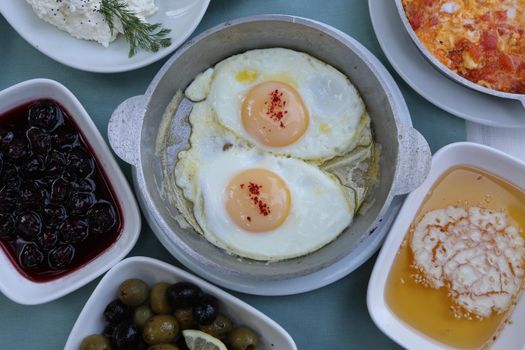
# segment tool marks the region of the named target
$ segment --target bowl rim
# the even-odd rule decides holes
[[[412,27],[410,23],[402,2],[404,0],[395,0],[397,9],[406,31],[414,44],[415,44],[421,54],[439,71],[448,78],[462,85],[474,90],[490,95],[498,97],[516,100],[520,101],[525,108],[525,94],[511,93],[485,87],[469,80],[459,75],[437,59],[421,41]]]
[[[525,162],[491,147],[471,142],[456,142],[445,146],[436,152],[433,157],[431,170],[428,177],[420,187],[408,195],[391,228],[375,263],[369,282],[367,290],[367,307],[372,320],[383,333],[400,345],[406,348],[415,350],[419,349],[436,350],[452,348],[422,333],[403,321],[392,311],[385,298],[385,289],[392,265],[400,246],[405,238],[409,228],[413,221],[428,192],[440,177],[448,170],[458,165],[470,165],[492,173],[506,181],[511,183],[525,191],[525,180],[521,180],[521,185],[515,180],[510,180],[510,176],[501,173],[496,163],[487,161],[488,157],[498,159],[517,167],[525,169]],[[483,158],[477,158],[461,152],[469,152],[479,154],[483,154]],[[516,180],[519,176],[514,176]],[[524,299],[523,295],[519,298]]]
[[[92,306],[97,305],[98,301],[102,294],[107,288],[108,281],[113,281],[116,279],[124,279],[119,274],[129,266],[146,265],[152,274],[160,270],[167,272],[178,280],[188,281],[194,284],[218,298],[221,303],[234,305],[243,309],[252,317],[272,328],[282,339],[289,347],[285,350],[297,350],[297,347],[293,339],[285,329],[269,317],[249,304],[201,278],[170,264],[153,258],[141,256],[134,256],[123,260],[109,270],[105,276],[100,281],[81,310],[72,328],[65,345],[64,349],[76,349],[75,339],[78,343],[78,334],[81,334],[84,320],[92,316]]]
[[[95,279],[127,255],[134,246],[139,236],[141,225],[140,213],[133,193],[128,183],[105,141],[90,116],[70,90],[63,85],[53,80],[47,79],[33,79],[19,83],[0,91],[0,100],[6,98],[6,108],[2,109],[2,113],[31,100],[48,98],[56,101],[66,108],[67,104],[75,110],[70,112],[70,116],[81,130],[82,135],[86,140],[104,172],[104,178],[109,182],[121,210],[122,220],[122,228],[116,241],[92,259],[70,272],[58,278],[43,282],[35,282],[24,276],[13,263],[5,250],[0,248],[0,258],[3,262],[0,267],[2,274],[9,273],[8,277],[0,278],[0,291],[7,297],[18,304],[31,305],[41,304],[57,299],[78,289]],[[17,102],[10,102],[7,98],[17,95]],[[28,91],[26,97],[19,97],[24,95],[24,91]]]

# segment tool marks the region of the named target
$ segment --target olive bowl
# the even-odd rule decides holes
[[[59,277],[42,282],[32,280],[25,276],[12,260],[4,246],[0,247],[0,292],[16,303],[28,305],[42,304],[59,298],[80,288],[98,277],[126,256],[136,243],[140,232],[141,222],[139,210],[131,189],[128,183],[105,141],[87,112],[71,91],[61,84],[55,81],[47,79],[34,79],[19,83],[4,90],[0,91],[0,115],[28,102],[44,99],[50,99],[56,101],[66,110],[93,154],[96,158],[106,181],[111,188],[114,196],[115,204],[120,208],[121,216],[121,227],[117,238],[112,244],[89,261]]]
[[[135,278],[141,279],[150,286],[160,282],[174,283],[179,282],[189,282],[201,288],[201,290],[217,298],[219,302],[219,308],[224,315],[232,320],[233,325],[245,326],[251,329],[258,335],[259,341],[257,349],[264,350],[296,350],[297,348],[292,338],[281,326],[259,311],[228,293],[193,275],[176,267],[152,258],[144,257],[132,257],[122,261],[111,269],[101,280],[84,306],[71,331],[65,346],[65,350],[78,350],[84,337],[94,334],[101,334],[104,328],[103,319],[103,313],[108,303],[117,298],[117,292],[120,284],[128,279]]]
[[[199,275],[226,288],[247,293],[263,295],[282,295],[298,293],[319,288],[347,275],[362,264],[379,248],[388,227],[399,208],[402,196],[414,189],[424,180],[430,166],[430,151],[427,142],[412,126],[408,109],[399,89],[386,69],[366,48],[344,33],[319,22],[287,15],[264,15],[250,17],[224,23],[208,30],[189,41],[170,58],[153,79],[144,95],[131,97],[114,110],[108,126],[108,134],[111,146],[118,156],[133,166],[133,175],[137,195],[147,221],[161,242],[180,262]],[[335,241],[308,255],[293,259],[272,263],[240,258],[214,246],[192,229],[182,227],[176,219],[180,214],[163,193],[163,164],[155,149],[156,139],[164,112],[177,91],[183,91],[197,75],[227,57],[253,48],[283,47],[305,52],[335,67],[349,78],[359,91],[366,105],[371,118],[376,142],[381,146],[379,180],[367,196],[364,206],[368,210],[361,210],[352,223]],[[172,146],[174,160],[177,152],[187,147],[190,128],[185,119],[192,107],[181,103],[170,127],[171,140],[179,140],[178,144]]]

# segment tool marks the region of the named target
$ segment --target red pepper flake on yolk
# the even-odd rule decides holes
[[[249,182],[248,187],[249,197],[252,202],[258,207],[259,213],[260,214],[264,216],[268,216],[271,212],[271,210],[267,203],[264,200],[260,199],[262,185],[259,185],[255,183],[251,182]],[[244,188],[244,184],[240,184],[241,189],[243,189]],[[251,217],[247,217],[247,220],[251,222]]]
[[[288,112],[285,108],[286,104],[286,100],[283,99],[283,92],[280,92],[277,88],[269,94],[270,98],[270,101],[266,101],[264,105],[267,105],[267,109],[266,114],[273,120],[279,123],[279,125],[282,129],[286,127],[284,123],[283,124],[283,119]]]

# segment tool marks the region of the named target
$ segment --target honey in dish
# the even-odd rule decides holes
[[[447,295],[447,288],[433,289],[416,283],[413,278],[415,270],[411,265],[413,258],[407,235],[395,260],[388,277],[385,295],[387,303],[394,313],[403,321],[420,332],[447,345],[460,349],[477,349],[484,348],[494,340],[506,321],[512,309],[502,314],[493,313],[489,318],[480,319],[455,318],[451,308],[457,306]],[[458,166],[450,169],[439,178],[427,195],[412,224],[411,230],[427,212],[453,205],[467,208],[477,206],[507,212],[509,224],[518,228],[520,235],[524,237],[523,229],[525,225],[525,193],[513,185],[483,170],[467,166]]]

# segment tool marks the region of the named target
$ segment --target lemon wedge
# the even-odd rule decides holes
[[[195,330],[183,330],[182,333],[184,337],[186,344],[190,350],[227,350],[226,346],[218,339],[208,334],[201,331]]]

